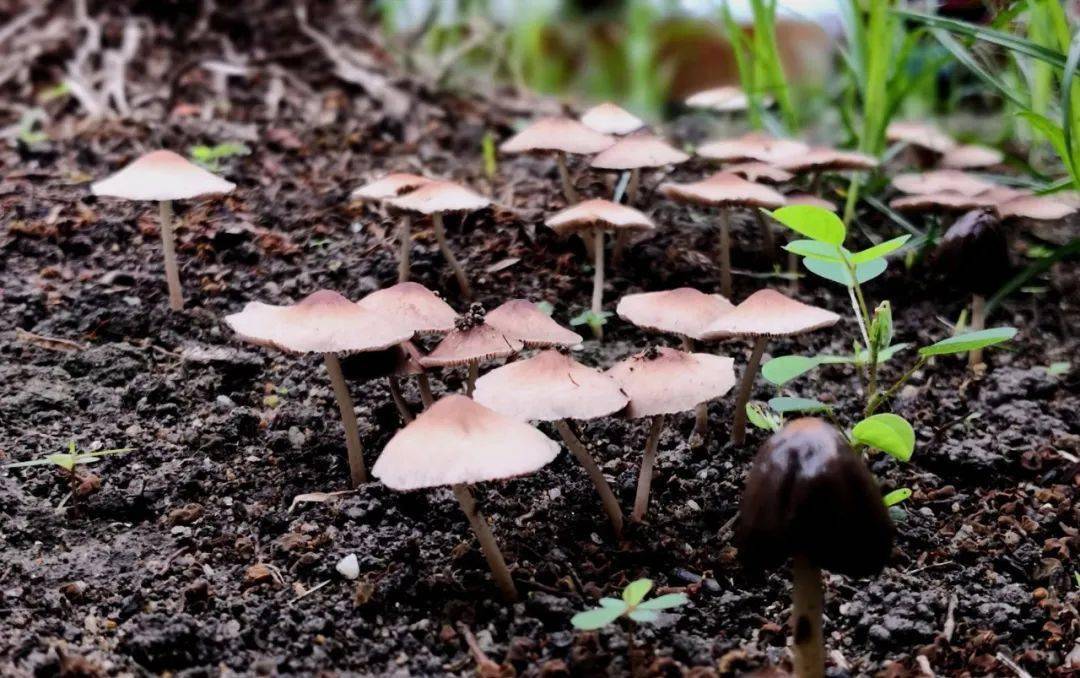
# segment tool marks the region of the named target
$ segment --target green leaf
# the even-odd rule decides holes
[[[879,364],[891,359],[896,353],[909,347],[910,343],[899,343],[888,347],[879,351],[878,356],[878,360]]]
[[[1071,368],[1071,363],[1067,361],[1058,361],[1050,364],[1046,369],[1048,375],[1053,376],[1058,376],[1069,372]]]
[[[602,628],[619,618],[626,611],[613,608],[601,607],[575,614],[571,619],[571,624],[576,628],[582,630],[594,630]]]
[[[762,365],[761,374],[766,380],[775,385],[780,386],[798,377],[823,364],[843,364],[853,362],[852,357],[827,355],[813,356],[796,356],[792,355],[773,358]]]
[[[630,608],[624,600],[610,597],[603,597],[598,601],[601,607],[610,608],[617,608],[624,611]]]
[[[769,400],[768,403],[773,410],[782,414],[793,412],[798,412],[808,413],[828,411],[830,407],[824,403],[814,399],[795,397],[777,397]]]
[[[881,243],[851,255],[850,261],[856,265],[869,262],[884,256],[901,248],[911,237],[911,235],[904,235]]]
[[[750,402],[745,405],[748,419],[752,425],[762,430],[773,432],[779,430],[783,419],[766,412],[760,403]]]
[[[1010,327],[997,327],[958,335],[944,339],[932,345],[918,349],[920,356],[925,357],[963,353],[1001,343],[1012,339],[1017,333],[1017,329]]]
[[[637,606],[637,610],[659,610],[677,607],[687,604],[689,600],[686,594],[682,593],[673,593],[659,596],[650,600],[642,602]]]
[[[641,623],[652,623],[658,620],[660,616],[658,612],[645,609],[635,609],[627,615],[633,621]]]
[[[1064,70],[1066,58],[1064,54],[1033,42],[1004,32],[965,22],[936,15],[904,10],[893,10],[896,15],[934,27],[940,28],[1002,46],[1011,51],[1030,56],[1055,66]]]
[[[901,488],[888,493],[883,497],[883,501],[886,507],[891,507],[901,503],[909,498],[912,494],[912,490],[908,488]]]
[[[907,461],[911,458],[915,444],[915,433],[910,424],[900,416],[888,412],[871,416],[857,423],[852,430],[852,436],[855,440],[868,446],[882,451],[902,461]]]
[[[811,239],[837,246],[842,245],[846,237],[846,229],[842,220],[832,211],[816,206],[795,205],[780,208],[771,212],[771,216],[785,226]]]
[[[805,257],[827,261],[842,262],[841,254],[836,246],[815,240],[800,239],[794,240],[785,245],[783,249],[798,255]]]
[[[590,310],[586,310],[571,319],[569,324],[576,326],[587,324],[591,327],[601,326],[606,324],[607,319],[613,315],[610,311],[602,311],[598,313],[594,313]]]
[[[816,275],[845,286],[852,286],[850,274],[844,265],[836,262],[823,261],[819,259],[805,258],[801,261],[807,269]],[[858,283],[862,284],[882,274],[887,269],[887,263],[885,259],[881,258],[855,266]]]
[[[653,587],[653,583],[650,579],[644,578],[630,583],[623,589],[622,597],[625,602],[632,607],[639,604]]]

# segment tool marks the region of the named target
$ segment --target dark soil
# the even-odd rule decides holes
[[[144,28],[143,47],[127,78],[134,114],[124,121],[92,122],[70,97],[46,104],[48,141],[0,150],[0,461],[21,461],[62,450],[71,439],[83,448],[132,446],[136,451],[83,468],[101,480],[101,488],[56,510],[70,488],[67,477],[46,466],[0,474],[0,675],[342,673],[407,675],[468,674],[476,670],[465,633],[507,671],[533,675],[658,673],[736,674],[786,662],[788,583],[786,572],[748,572],[738,565],[730,531],[748,461],[764,436],[755,430],[743,449],[726,445],[733,395],[712,405],[708,448],[687,446],[693,416],[677,417],[663,435],[649,519],[615,544],[587,479],[568,453],[533,476],[476,488],[526,598],[512,607],[499,602],[480,552],[449,490],[397,494],[376,483],[320,502],[294,502],[301,494],[347,490],[348,474],[336,406],[321,362],[259,350],[239,343],[220,320],[252,299],[284,304],[325,286],[355,299],[396,279],[392,219],[348,201],[350,189],[388,170],[422,170],[476,187],[503,205],[449,224],[453,243],[488,308],[514,296],[549,301],[563,324],[588,305],[590,278],[579,241],[558,241],[542,226],[543,216],[562,206],[554,165],[546,159],[502,159],[494,181],[483,177],[480,142],[486,130],[503,139],[516,119],[549,104],[441,93],[411,77],[391,81],[411,102],[406,116],[389,116],[381,99],[337,78],[321,50],[297,30],[291,8],[223,3],[204,26],[187,3],[135,3],[100,16],[106,46],[116,46],[128,15]],[[1077,654],[1078,467],[1080,420],[1076,372],[1048,375],[1050,362],[1076,360],[1079,270],[1060,264],[1038,293],[1012,296],[990,320],[1021,328],[1010,348],[987,351],[987,373],[974,378],[959,358],[942,358],[915,376],[894,405],[918,430],[917,454],[906,466],[879,455],[871,464],[885,490],[909,486],[915,493],[897,514],[899,534],[889,568],[870,581],[828,577],[826,633],[834,675],[916,675],[923,669],[947,675],[1068,675]],[[155,214],[151,206],[91,198],[87,185],[146,151],[245,138],[253,151],[221,168],[239,187],[228,197],[182,203],[179,250],[189,310],[168,312]],[[661,227],[656,237],[634,247],[605,290],[609,309],[623,293],[691,285],[712,292],[718,285],[713,231],[647,190],[642,200]],[[23,65],[3,83],[5,126],[60,77],[79,40],[66,3],[47,7],[16,38],[38,31],[32,55],[3,45],[6,62]],[[924,270],[896,266],[866,288],[872,300],[892,299],[900,341],[928,343],[946,336],[966,299],[943,291]],[[641,650],[630,659],[623,630],[577,634],[569,617],[642,575],[664,590],[686,590],[692,604],[635,635]],[[647,424],[606,418],[582,426],[625,506],[631,504]],[[808,278],[798,296],[846,316],[837,328],[769,345],[768,354],[848,350],[856,331],[843,293]],[[400,424],[384,382],[352,383],[369,465]],[[830,399],[848,422],[860,412],[860,381],[849,369],[829,368],[793,383],[786,393]],[[674,342],[611,319],[604,344],[587,340],[577,358],[602,368],[650,343]],[[229,110],[201,118],[219,99],[205,70],[187,65],[192,58],[223,58],[225,38],[252,62],[250,75],[230,79]],[[317,2],[310,14],[315,27],[388,63],[350,12]],[[415,241],[413,276],[464,310],[428,230]],[[754,225],[736,230],[736,268],[763,272]],[[361,577],[352,583],[334,572],[337,561],[352,552],[360,559]],[[735,300],[778,280],[738,274]],[[712,348],[745,365],[749,345],[733,340]],[[437,391],[458,390],[462,375],[449,371],[434,378]],[[578,182],[584,195],[604,195],[607,189],[599,176]],[[264,101],[279,80],[286,90],[275,115]],[[862,220],[867,232],[892,233],[870,212]],[[675,176],[700,177],[706,168],[689,162]],[[901,354],[885,371],[894,378],[911,357]],[[754,397],[773,395],[760,379]]]

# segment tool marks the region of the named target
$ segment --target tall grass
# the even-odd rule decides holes
[[[750,0],[753,19],[751,32],[748,36],[743,28],[733,17],[726,2],[721,6],[721,17],[734,53],[742,87],[750,101],[749,120],[754,127],[761,128],[767,101],[766,97],[770,96],[778,103],[784,126],[788,132],[795,132],[800,124],[800,118],[794,104],[792,92],[781,61],[776,34],[776,18],[777,0]]]

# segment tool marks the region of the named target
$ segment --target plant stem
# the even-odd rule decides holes
[[[468,520],[479,542],[492,573],[493,578],[505,601],[514,603],[518,598],[518,593],[508,568],[488,523],[478,509],[473,494],[468,486],[461,484],[452,485],[452,490]]]
[[[846,225],[850,224],[854,216],[855,208],[858,200],[861,183],[861,177],[856,173],[851,180],[845,205],[843,220]]]
[[[602,308],[603,287],[604,279],[604,253],[603,230],[598,228],[594,232],[594,280],[591,304],[591,311],[595,317],[599,318]],[[602,341],[603,337],[602,325],[597,322],[591,324],[595,338]]]
[[[352,400],[341,370],[341,365],[336,355],[331,353],[325,353],[324,358],[339,408],[345,433],[352,487],[356,487],[363,483],[367,482],[367,472],[363,457],[357,422]]]
[[[729,218],[726,208],[719,209],[720,243],[721,294],[729,299],[732,292],[731,264],[730,251],[730,233]]]
[[[479,375],[478,370],[479,360],[470,360],[468,363],[465,395],[471,397],[475,388],[475,383]]]
[[[402,215],[398,226],[399,246],[398,282],[405,282],[409,280],[411,267],[411,216],[407,215]]]
[[[735,409],[731,439],[737,445],[742,445],[745,440],[746,423],[747,419],[746,407],[764,350],[767,339],[764,335],[755,338],[750,358],[740,383]]]
[[[695,409],[695,425],[691,437],[692,441],[695,437],[700,440],[702,445],[708,432],[708,404],[703,402],[697,405]],[[693,352],[694,348],[694,341],[689,337],[683,337],[682,342],[684,351],[689,352]]]
[[[414,420],[413,414],[401,391],[400,381],[397,376],[392,375],[388,377],[390,393],[403,420],[406,424]]]
[[[974,294],[972,300],[971,331],[978,331],[985,328],[986,308],[986,300],[984,296],[980,294]],[[973,368],[982,362],[983,353],[982,349],[975,349],[969,352],[969,365]]]
[[[443,221],[443,217],[441,213],[433,213],[432,218],[435,233],[439,248],[453,271],[458,283],[463,298],[467,300],[472,298],[471,289],[468,279],[463,269],[451,250],[448,244]]]
[[[422,373],[417,376],[418,387],[425,410],[432,405],[434,401],[433,395],[431,390],[430,381],[426,373]]]
[[[569,206],[576,203],[580,200],[574,187],[565,161],[565,154],[560,152],[556,154],[556,161],[559,173],[560,180],[564,195]]]
[[[775,241],[771,226],[763,213],[759,210],[755,209],[753,211],[760,230],[762,241],[762,248],[763,252],[770,262],[776,262],[776,250]]]
[[[824,674],[824,645],[822,621],[824,594],[820,569],[811,565],[805,556],[797,555],[793,560],[793,600],[791,622],[795,675],[799,678],[822,678]]]
[[[910,378],[915,372],[926,364],[927,358],[920,356],[912,366],[895,382],[884,392],[877,393],[870,399],[864,412],[864,418],[871,416],[878,408],[883,403],[890,399]]]
[[[616,538],[621,538],[624,521],[623,512],[613,492],[596,462],[592,457],[588,450],[572,430],[565,420],[557,420],[556,428],[566,445],[585,469],[597,492],[600,497],[604,511],[608,516],[612,524]]]
[[[639,475],[634,507],[631,518],[636,522],[641,522],[647,510],[656,455],[659,438],[662,431],[666,415],[653,415]]]
[[[866,347],[869,348],[870,341],[865,323],[862,315],[859,306],[854,290],[854,286],[849,286],[848,289],[850,301],[857,321],[861,336]]]
[[[159,202],[160,233],[162,241],[166,276],[169,296],[169,305],[171,310],[176,311],[182,310],[184,306],[184,301],[175,249],[175,239],[173,227],[173,214],[172,203],[169,199]]]

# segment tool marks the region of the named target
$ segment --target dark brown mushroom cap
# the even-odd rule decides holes
[[[979,209],[966,213],[948,228],[930,257],[929,265],[951,285],[969,293],[986,295],[995,291],[1010,277],[1012,266],[1006,232],[999,219],[991,211]]]
[[[805,556],[813,566],[853,577],[872,576],[883,569],[891,553],[894,529],[877,484],[860,455],[855,453],[841,433],[825,421],[815,418],[801,418],[792,421],[763,444],[753,461],[741,502],[736,538],[740,558],[749,569],[765,569],[778,567],[795,554]]]

